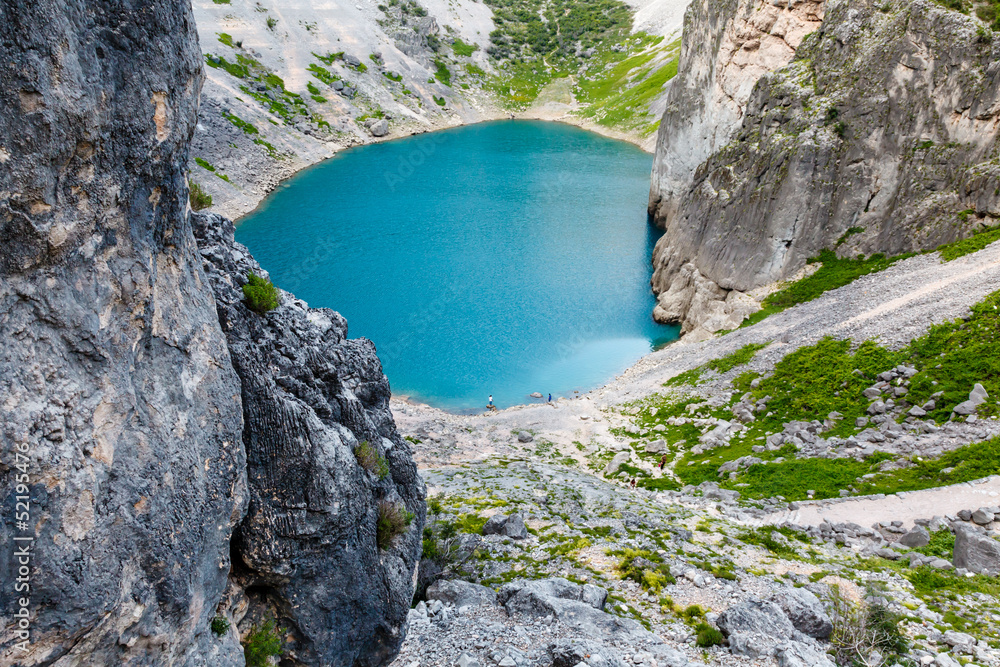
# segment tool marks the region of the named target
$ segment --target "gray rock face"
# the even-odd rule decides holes
[[[216,639],[208,628],[229,573],[229,537],[245,506],[246,494],[239,387],[200,264],[188,220],[185,170],[202,74],[190,4],[90,0],[34,0],[0,5],[0,241],[0,447],[6,454],[0,477],[3,496],[12,503],[0,530],[5,546],[17,537],[34,537],[27,652],[14,647],[22,638],[5,633],[0,643],[0,664],[175,665],[242,665],[242,652],[235,642]],[[21,481],[30,499],[28,526],[15,525],[13,499]],[[4,585],[0,600],[5,614],[16,612],[13,586]],[[25,457],[25,471],[14,468],[14,451]],[[5,573],[17,571],[14,560],[5,560]]]
[[[623,464],[628,463],[631,454],[629,450],[617,453],[606,466],[604,472],[605,477],[609,477],[615,474]]]
[[[829,637],[833,628],[831,620],[821,600],[811,592],[803,588],[796,588],[792,587],[781,590],[774,596],[774,600],[792,623],[793,627],[804,634],[817,639],[825,639]]]
[[[955,533],[955,543],[953,557],[953,564],[955,568],[964,568],[971,572],[996,574],[1000,572],[1000,542],[985,535],[967,526],[958,526]]]
[[[1000,45],[979,43],[975,19],[922,0],[909,4],[905,13],[885,14],[872,2],[852,0],[827,6],[821,27],[796,47],[790,60],[742,54],[752,42],[757,52],[764,46],[749,38],[737,52],[733,26],[752,21],[753,10],[741,3],[700,0],[688,8],[679,74],[672,85],[660,128],[649,210],[666,231],[654,250],[652,287],[658,295],[657,320],[682,322],[688,332],[713,312],[735,313],[728,305],[729,297],[791,276],[822,250],[836,247],[841,256],[923,250],[967,235],[1000,211],[1000,168],[990,162],[998,134],[993,122],[1000,108],[1000,82],[988,70],[1000,51]],[[749,83],[753,92],[718,103],[716,91],[734,88],[734,80]],[[710,129],[708,110],[716,111],[735,104],[741,113],[712,113],[719,125]],[[679,295],[694,284],[691,298]],[[970,209],[975,215],[956,215]]]
[[[490,588],[461,580],[439,580],[429,587],[426,596],[428,600],[439,600],[457,607],[476,606],[487,604],[496,604],[497,594]]]
[[[754,658],[775,655],[779,643],[790,640],[795,636],[795,628],[780,607],[776,603],[756,600],[749,600],[730,607],[720,614],[716,624],[728,639],[731,651],[735,654]]]
[[[234,568],[234,580],[245,589],[252,609],[273,609],[291,641],[286,646],[300,663],[311,665],[375,665],[387,663],[397,653],[413,592],[413,579],[425,512],[425,488],[416,471],[408,444],[397,432],[389,408],[390,390],[372,343],[366,339],[348,340],[346,321],[329,309],[314,309],[284,292],[279,307],[263,316],[248,310],[240,288],[249,273],[264,274],[245,248],[235,243],[233,223],[216,215],[194,215],[193,219],[208,281],[216,297],[218,314],[241,385],[250,500],[247,515],[235,536],[233,552],[240,557]],[[415,517],[385,551],[376,546],[376,526],[380,503],[400,504]],[[352,451],[366,441],[386,459],[389,473],[383,478],[361,467]]]

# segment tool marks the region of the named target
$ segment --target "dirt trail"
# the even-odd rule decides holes
[[[798,509],[769,514],[762,518],[748,521],[750,525],[777,525],[787,521],[801,526],[818,525],[825,521],[833,523],[852,522],[868,528],[879,522],[903,521],[906,528],[913,527],[915,519],[930,519],[936,516],[954,515],[962,509],[974,510],[982,507],[1000,504],[1000,476],[944,487],[889,495],[882,498],[865,497],[820,501],[798,502]]]

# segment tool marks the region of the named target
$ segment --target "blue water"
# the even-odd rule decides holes
[[[467,126],[349,150],[290,179],[238,224],[237,237],[269,272],[274,283],[316,306],[332,307],[348,318],[350,336],[374,340],[394,393],[454,411],[482,409],[491,393],[499,407],[529,402],[531,391],[566,397],[601,385],[659,344],[676,338],[678,329],[655,324],[650,316],[655,301],[649,290],[650,256],[658,232],[646,222],[646,208],[651,157],[633,146],[562,124],[526,121],[503,121]]]

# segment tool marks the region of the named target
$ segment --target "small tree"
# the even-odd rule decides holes
[[[384,479],[389,473],[389,469],[387,461],[378,451],[378,450],[367,441],[363,441],[355,448],[354,453],[359,465],[367,471],[377,475],[379,479]]]
[[[226,617],[221,615],[217,615],[212,619],[210,627],[213,633],[218,636],[226,635],[230,627],[230,624]]]
[[[409,512],[401,502],[392,502],[383,500],[378,503],[378,516],[376,530],[376,541],[379,548],[384,550],[388,549],[395,537],[403,533],[415,517],[413,513]]]
[[[248,276],[248,281],[242,288],[248,308],[259,314],[263,315],[279,306],[280,302],[277,289],[270,281],[251,272]]]
[[[193,181],[189,181],[189,198],[190,204],[193,210],[198,211],[211,206],[213,202],[212,197],[204,191],[200,185]]]
[[[834,646],[836,663],[842,666],[881,667],[902,658],[909,648],[908,642],[898,627],[900,617],[892,612],[881,602],[866,604],[849,599],[837,586],[831,586],[830,609],[833,628],[829,641]]]
[[[254,627],[244,642],[244,654],[247,667],[269,667],[269,658],[282,656],[282,638],[276,629],[274,620],[269,619],[261,625]]]

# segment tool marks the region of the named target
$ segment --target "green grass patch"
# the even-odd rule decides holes
[[[451,86],[451,73],[445,62],[437,58],[434,63],[436,68],[434,76],[438,81],[447,86]]]
[[[990,228],[981,229],[969,237],[952,243],[941,246],[937,249],[944,261],[950,261],[983,249],[988,245],[1000,239],[1000,226]]]
[[[211,172],[215,172],[216,168],[207,161],[200,157],[196,157],[195,160],[196,164],[207,170]]]
[[[928,545],[914,549],[914,551],[930,556],[951,560],[953,556],[955,540],[955,536],[948,527],[931,533],[930,541]]]
[[[460,39],[456,38],[452,45],[452,50],[456,56],[471,57],[474,52],[479,48],[477,44],[466,44]]]
[[[391,71],[385,71],[383,73],[385,77],[395,82],[399,82],[403,79],[402,75]]]
[[[340,80],[340,77],[321,66],[314,63],[312,63],[307,67],[307,71],[326,85],[332,86],[334,82]]]
[[[752,343],[744,346],[732,353],[723,357],[708,362],[707,367],[719,373],[724,373],[740,365],[745,365],[751,361],[757,352],[767,347],[768,343],[756,344]]]
[[[432,96],[435,103],[439,106],[444,107],[446,104],[446,99],[442,96],[443,97]]]
[[[789,500],[806,499],[808,490],[816,491],[815,498],[820,499],[838,497],[840,490],[853,486],[859,477],[872,471],[878,463],[847,458],[830,459],[811,458],[807,459],[791,459],[776,463],[758,464],[750,467],[739,476],[739,491],[744,497],[761,498],[781,496]],[[881,462],[882,457],[870,457]]]

